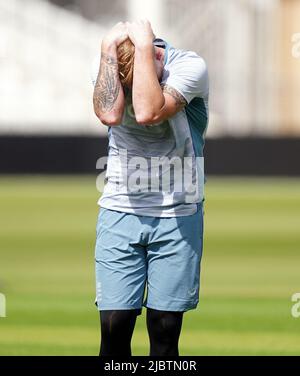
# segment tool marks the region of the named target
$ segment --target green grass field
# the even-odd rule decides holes
[[[291,295],[300,290],[300,180],[278,179],[218,179],[209,177],[206,186],[205,227],[205,242],[202,266],[200,303],[197,309],[185,314],[180,344],[180,355],[300,355],[300,320],[291,316]],[[0,177],[0,291],[7,296],[7,318],[0,318],[0,355],[98,355],[99,323],[97,310],[94,305],[94,265],[93,258],[98,194],[93,177]],[[148,344],[144,313],[138,317],[132,344],[133,355],[148,355]]]

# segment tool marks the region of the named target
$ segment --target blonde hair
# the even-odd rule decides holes
[[[134,57],[135,49],[134,45],[128,37],[127,39],[118,46],[117,51],[117,52],[119,75],[122,86],[131,89],[132,87],[133,77]]]

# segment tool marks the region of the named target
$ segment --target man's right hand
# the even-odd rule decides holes
[[[106,34],[102,40],[102,46],[109,46],[114,45],[117,47],[128,38],[128,29],[127,24],[123,22],[119,22]]]

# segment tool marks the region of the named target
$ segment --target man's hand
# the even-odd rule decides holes
[[[102,46],[107,46],[114,45],[117,47],[128,38],[128,30],[127,23],[119,22],[106,34],[102,40]]]
[[[131,22],[133,23],[126,22],[129,37],[134,45],[136,46],[134,47],[142,47],[150,45],[152,45],[153,41],[155,38],[150,22],[146,19],[143,19],[136,22]]]

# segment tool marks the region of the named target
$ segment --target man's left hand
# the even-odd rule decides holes
[[[155,38],[150,22],[146,19],[143,19],[136,22],[129,23],[129,22],[126,23],[128,28],[128,35],[135,47],[142,47],[152,45],[153,41]]]

